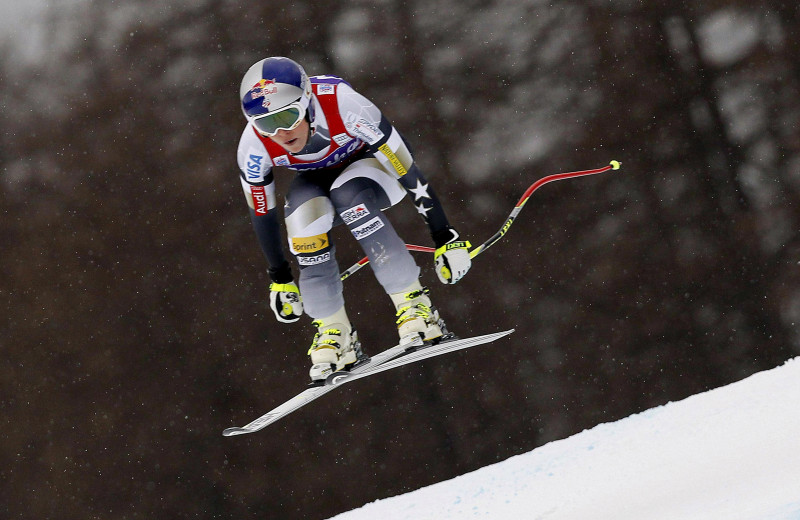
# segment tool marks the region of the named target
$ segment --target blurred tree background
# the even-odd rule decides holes
[[[0,239],[0,343],[5,358],[0,368],[0,515],[4,518],[322,518],[447,479],[606,422],[731,382],[799,355],[800,93],[800,7],[782,0],[685,2],[388,0],[264,2],[217,0],[159,2],[82,0],[47,10],[43,19],[27,29],[42,51],[23,58],[12,41],[3,41],[0,80]],[[546,174],[600,167],[618,158],[621,171],[548,185],[536,192],[504,239],[475,261],[471,274],[455,287],[441,286],[431,272],[432,258],[420,253],[423,276],[451,329],[464,336],[515,327],[518,332],[500,342],[397,370],[343,388],[256,435],[223,439],[222,428],[247,423],[302,389],[307,376],[310,323],[280,325],[268,310],[266,264],[256,243],[239,185],[235,151],[244,122],[236,99],[241,76],[252,63],[268,55],[290,55],[312,74],[339,74],[376,103],[409,139],[454,222],[476,244],[493,235],[528,186]],[[388,346],[395,338],[392,307],[367,268],[344,285],[351,315],[369,353]],[[410,243],[431,244],[420,218],[408,203],[391,211],[402,236]],[[353,241],[336,229],[342,269],[362,256]],[[292,172],[277,171],[279,189],[285,189]]]

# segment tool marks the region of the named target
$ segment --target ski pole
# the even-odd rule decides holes
[[[607,166],[596,169],[562,173],[550,175],[539,179],[528,188],[519,200],[501,228],[490,238],[477,247],[470,251],[470,258],[474,258],[483,252],[498,241],[505,235],[524,206],[533,193],[542,186],[551,182],[566,179],[597,174],[612,170],[617,170],[622,166],[619,161],[613,160]],[[341,279],[344,280],[359,270],[369,262],[368,257],[364,257],[341,274]],[[435,252],[435,248],[410,244],[406,244],[407,250],[426,252]]]
[[[340,275],[342,280],[344,280],[350,276],[369,263],[369,259],[366,256],[354,264]],[[411,251],[430,252],[435,252],[435,249],[430,247],[411,244],[406,244],[406,248]]]

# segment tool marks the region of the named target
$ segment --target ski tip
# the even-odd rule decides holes
[[[246,429],[238,427],[232,427],[225,429],[222,433],[223,436],[227,437],[245,434],[250,432]]]

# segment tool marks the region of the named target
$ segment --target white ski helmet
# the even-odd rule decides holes
[[[312,91],[309,79],[303,68],[293,60],[283,57],[269,57],[254,64],[245,74],[240,87],[240,99],[244,115],[262,135],[273,136],[281,129],[290,130],[296,127],[306,116],[312,124],[314,119],[314,107],[311,101]]]

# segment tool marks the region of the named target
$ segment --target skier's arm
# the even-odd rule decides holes
[[[281,235],[280,220],[276,207],[275,184],[271,158],[249,124],[242,135],[237,153],[237,159],[240,171],[240,180],[249,209],[252,223],[259,244],[267,260],[269,277],[273,281],[270,285],[270,306],[279,322],[290,323],[298,320],[303,311],[302,303],[297,285],[293,281],[291,269],[284,255],[283,243]]]
[[[276,191],[271,158],[249,125],[242,134],[237,151],[237,160],[240,172],[240,181],[249,210],[253,227],[261,249],[267,261],[271,280],[277,283],[288,283],[292,281],[292,274],[284,253],[279,213],[276,209]]]
[[[252,223],[260,246],[267,260],[269,266],[268,270],[270,279],[276,283],[282,284],[291,282],[293,279],[290,267],[283,253],[279,219],[277,211],[270,211],[265,215],[257,215],[254,209],[250,207],[250,214]]]
[[[396,178],[409,193],[415,206],[426,222],[435,243],[439,247],[454,239],[457,235],[450,225],[441,203],[436,194],[414,161],[409,145],[391,123],[372,102],[356,91],[349,84],[343,83],[338,85],[339,108],[349,134],[360,139],[367,144],[371,153],[388,173]]]
[[[471,267],[469,252],[470,242],[459,239],[459,234],[449,223],[441,203],[436,194],[414,161],[410,148],[405,140],[375,105],[348,86],[340,85],[340,110],[343,115],[348,132],[367,143],[372,154],[387,172],[395,177],[410,195],[415,206],[428,225],[431,236],[436,246],[435,259],[436,272],[441,282],[452,284],[461,279]]]
[[[298,288],[294,282],[291,270],[283,252],[279,216],[276,210],[274,181],[271,171],[265,178],[265,184],[257,185],[248,184],[242,176],[242,184],[248,204],[252,223],[260,246],[266,258],[269,265],[268,273],[273,283],[270,284],[270,306],[279,322],[290,323],[298,320],[303,311],[303,307]]]
[[[260,246],[267,260],[271,279],[278,283],[286,283],[292,280],[291,272],[287,261],[284,255],[280,227],[280,221],[276,206],[275,186],[272,172],[269,172],[261,182],[249,184],[242,173],[241,183],[248,206],[252,224]]]
[[[427,224],[434,242],[438,249],[458,236],[449,223],[443,207],[433,188],[427,180],[415,162],[409,145],[401,135],[382,114],[379,126],[382,137],[374,143],[369,143],[370,150],[388,172],[393,175],[408,192],[412,201]]]
[[[428,224],[432,238],[436,246],[435,259],[436,272],[442,283],[453,284],[460,280],[472,266],[469,251],[471,245],[468,241],[460,240],[459,233],[449,224],[442,206],[434,191],[414,162],[409,146],[392,125],[382,116],[379,128],[384,135],[382,139],[370,144],[370,149],[386,170],[395,175],[408,192],[419,212]]]

